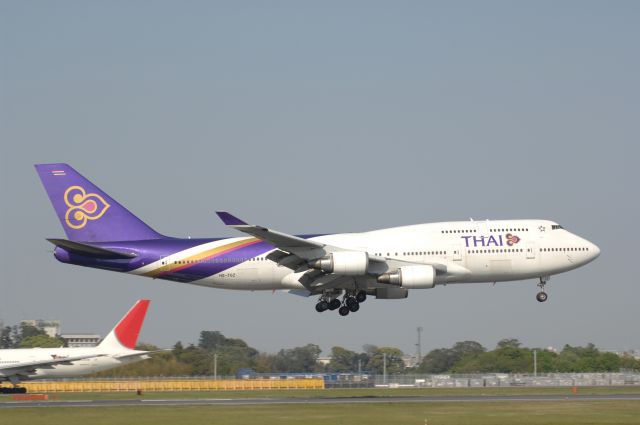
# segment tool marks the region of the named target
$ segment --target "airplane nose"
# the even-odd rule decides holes
[[[592,243],[590,243],[590,250],[592,257],[592,259],[596,259],[600,254],[600,248],[596,245]]]

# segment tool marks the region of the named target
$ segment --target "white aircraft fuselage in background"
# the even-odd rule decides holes
[[[104,339],[95,347],[76,347],[5,349],[0,350],[0,381],[10,381],[15,387],[21,381],[25,380],[75,377],[110,369],[148,358],[151,353],[147,351],[134,350],[150,301],[148,300],[138,300],[135,304]]]

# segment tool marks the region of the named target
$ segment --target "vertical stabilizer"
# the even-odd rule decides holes
[[[103,340],[98,346],[102,348],[118,348],[135,349],[139,335],[150,301],[145,299],[140,299],[136,303]]]
[[[163,237],[146,224],[67,164],[58,163],[56,164],[36,164],[35,167],[68,238],[73,241],[92,242],[101,242],[154,239]]]

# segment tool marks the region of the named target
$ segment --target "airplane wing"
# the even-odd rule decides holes
[[[61,364],[69,364],[75,361],[104,356],[104,354],[92,354],[88,355],[68,357],[57,357],[50,360],[41,360],[8,365],[0,367],[0,374],[5,376],[21,374],[22,373],[29,373],[37,369],[50,367]]]
[[[240,231],[248,234],[271,244],[283,251],[293,254],[303,260],[314,260],[333,252],[352,251],[347,249],[342,248],[284,233],[261,226],[254,225],[250,225],[238,218],[227,212],[218,211],[216,213],[224,223],[226,225]],[[373,256],[369,256],[370,261],[379,261],[384,262],[383,258]],[[284,255],[275,254],[281,256],[278,260],[283,259]]]
[[[250,225],[227,212],[215,212],[226,225],[240,231],[248,234],[269,243],[282,250],[294,254],[303,259],[314,259],[322,256],[329,252],[331,248],[327,249],[327,245],[314,241],[309,240],[279,232],[262,226]]]
[[[164,352],[172,351],[172,349],[158,349],[160,350],[146,351],[140,351],[128,354],[121,355],[117,355],[113,356],[114,358],[119,359],[134,358],[132,357],[147,356],[153,354]]]
[[[228,226],[274,245],[278,249],[266,256],[271,260],[294,271],[296,280],[302,284],[309,293],[317,293],[322,290],[350,285],[354,278],[375,279],[374,276],[378,276],[401,267],[431,265],[434,269],[435,273],[441,276],[455,276],[465,275],[470,272],[464,267],[439,262],[417,263],[391,258],[378,257],[365,252],[368,265],[364,274],[357,274],[318,270],[318,267],[311,268],[311,263],[330,254],[345,255],[336,253],[352,253],[357,255],[363,251],[346,249],[276,231],[265,227],[248,224],[240,219],[227,212],[216,212],[222,221]]]

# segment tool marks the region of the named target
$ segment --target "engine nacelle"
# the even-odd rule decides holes
[[[343,252],[334,252],[323,258],[314,261],[309,264],[310,267],[329,273],[334,273],[342,275],[359,276],[366,274],[368,269],[369,259],[367,252],[351,251],[345,251]]]
[[[410,289],[424,289],[433,288],[435,285],[435,275],[436,273],[434,267],[429,265],[422,265],[418,266],[405,266],[398,269],[393,273],[384,273],[378,277],[378,282],[402,287]]]

